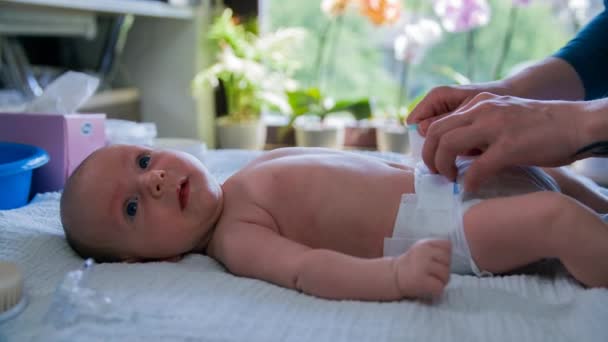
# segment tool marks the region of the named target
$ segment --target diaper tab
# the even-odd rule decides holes
[[[408,136],[411,153],[413,158],[417,161],[421,160],[421,155],[422,149],[424,142],[424,138],[419,134],[418,129],[418,124],[412,124],[407,126],[408,130]]]
[[[462,194],[458,184],[441,175],[432,174],[423,163],[419,162],[415,169],[415,194],[404,194],[402,197],[393,232],[393,238],[402,239],[441,238],[448,238],[450,234],[459,228],[461,223],[461,206]],[[404,243],[403,240],[387,243],[391,246]]]

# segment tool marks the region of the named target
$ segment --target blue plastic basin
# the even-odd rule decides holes
[[[49,157],[46,151],[36,146],[14,143],[0,142],[0,210],[17,208],[27,204],[29,197],[33,170],[45,164],[49,161]]]

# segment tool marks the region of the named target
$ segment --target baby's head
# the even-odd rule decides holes
[[[204,251],[222,211],[223,201],[222,189],[202,164],[195,158],[185,153],[161,150],[154,150],[138,146],[116,145],[98,150],[86,159],[68,179],[61,200],[61,219],[69,244],[80,256],[93,258],[97,261],[127,261],[170,260],[192,251]]]

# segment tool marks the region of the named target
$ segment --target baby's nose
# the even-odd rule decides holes
[[[155,197],[160,197],[165,189],[166,171],[162,170],[150,170],[147,175],[147,187],[151,194]]]

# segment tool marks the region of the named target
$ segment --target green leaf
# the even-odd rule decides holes
[[[343,111],[350,112],[355,118],[357,120],[367,119],[371,117],[372,111],[371,105],[369,99],[363,98],[364,99],[350,100],[341,100],[336,102],[334,106],[326,110],[323,117],[330,113]]]
[[[233,22],[233,13],[231,9],[227,8],[222,13],[220,16],[216,17],[209,31],[208,37],[220,47],[226,43],[234,51],[235,55],[242,58],[247,56],[252,53],[252,49],[248,40],[250,33],[248,33],[242,25],[238,25]]]
[[[451,67],[446,65],[443,65],[439,66],[435,66],[433,69],[439,74],[446,77],[451,80],[460,85],[466,85],[471,83],[471,80]]]
[[[322,110],[322,97],[319,88],[308,88],[294,91],[287,92],[287,96],[288,102],[292,109],[293,116],[294,118],[301,115],[309,113],[312,114],[321,114]]]

